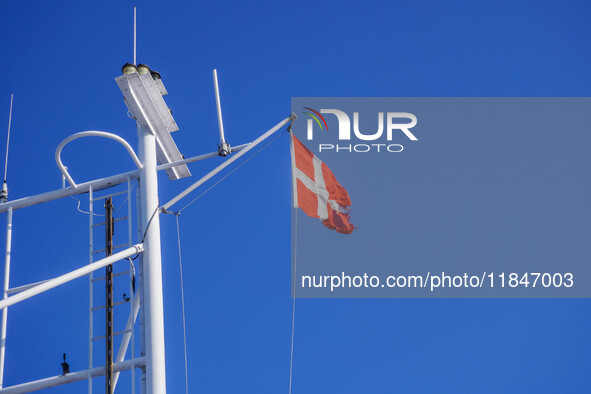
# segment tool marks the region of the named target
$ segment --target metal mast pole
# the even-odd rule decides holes
[[[6,250],[5,251],[5,271],[4,275],[3,298],[4,299],[8,298],[10,268],[11,248],[12,226],[12,218],[13,212],[12,208],[9,208],[7,214]],[[2,310],[2,321],[0,331],[0,388],[3,388],[4,366],[6,343],[7,312],[8,307]]]
[[[144,246],[143,261],[143,294],[145,319],[146,389],[147,394],[166,394],[164,332],[162,276],[159,215],[158,206],[158,185],[157,176],[156,137],[148,127],[140,127],[139,154],[143,167],[140,172],[141,176],[141,221],[143,229]]]
[[[5,267],[3,293],[3,299],[8,298],[10,267],[12,228],[12,221],[13,209],[9,208],[7,212],[7,225],[6,238],[5,261]],[[2,309],[2,320],[0,330],[0,388],[4,387],[3,386],[6,343],[7,317],[7,308]],[[7,171],[11,123],[13,104],[13,94],[11,94],[11,98],[9,115],[7,139],[3,185],[0,194],[0,203],[6,203],[8,198],[7,175]]]

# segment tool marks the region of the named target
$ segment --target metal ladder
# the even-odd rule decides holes
[[[120,202],[121,206],[127,203],[127,216],[117,217],[118,211],[113,214],[113,225],[120,231],[122,223],[127,222],[127,242],[113,245],[112,250],[116,253],[118,249],[126,248],[133,245],[132,228],[132,179],[128,178],[127,185],[127,190],[120,191],[95,197],[92,186],[89,191],[89,263],[102,258],[107,248],[94,249],[94,231],[98,228],[105,229],[106,221],[104,217],[100,222],[94,224],[95,214],[95,202],[101,206],[106,198],[120,196],[119,200],[126,194],[126,201]],[[135,321],[137,314],[134,308],[136,302],[135,295],[137,291],[137,283],[134,284],[135,271],[133,262],[130,260],[127,271],[113,273],[112,278],[129,275],[129,297],[121,301],[111,303],[114,311],[116,307],[129,303],[129,314],[126,322],[132,327],[117,331],[113,330],[112,338],[128,333],[131,334],[131,358],[133,359],[135,355]],[[93,354],[94,342],[106,340],[108,334],[95,336],[94,329],[94,314],[99,311],[105,312],[106,306],[103,301],[94,304],[94,285],[98,284],[104,287],[107,276],[97,272],[97,278],[93,273],[89,273],[89,324],[88,365],[89,369],[93,368]],[[135,368],[131,368],[131,392],[135,394]],[[92,377],[88,378],[88,393],[92,394]],[[113,387],[115,387],[119,373],[117,373]],[[116,263],[117,267],[123,263]]]

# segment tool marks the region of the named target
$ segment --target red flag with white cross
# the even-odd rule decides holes
[[[328,228],[344,234],[351,234],[356,227],[350,222],[349,211],[351,203],[348,193],[338,182],[331,170],[297,139],[294,135],[290,132],[291,144],[292,172],[294,197],[293,195],[294,208],[301,208],[308,216],[320,219],[324,225]]]

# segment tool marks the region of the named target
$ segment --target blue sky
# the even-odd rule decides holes
[[[584,1],[458,2],[424,1],[385,2],[113,2],[60,2],[4,1],[0,7],[1,54],[0,103],[7,121],[10,92],[16,94],[8,178],[11,200],[60,187],[61,180],[52,155],[60,140],[80,130],[114,131],[136,146],[135,130],[114,81],[124,63],[132,60],[132,7],[138,5],[138,60],[161,72],[169,94],[166,99],[181,130],[173,136],[186,157],[216,150],[217,126],[210,69],[218,68],[227,138],[234,146],[251,140],[290,114],[290,97],[323,96],[447,97],[464,96],[587,96],[591,85],[589,5]],[[589,300],[470,300],[298,299],[294,364],[294,393],[489,392],[584,392],[590,382]],[[284,136],[186,210],[180,217],[187,317],[190,392],[215,393],[287,393],[291,326],[290,272],[290,183],[288,139]],[[66,352],[72,371],[87,368],[87,281],[82,279],[9,309],[6,386],[58,374],[62,352]],[[11,285],[19,285],[55,276],[87,263],[88,217],[76,210],[76,201],[67,199],[15,212]],[[178,264],[174,217],[161,217],[168,389],[171,394],[184,391],[182,332]],[[74,179],[87,180],[129,170],[133,165],[122,149],[105,141],[77,141],[63,153]],[[192,181],[169,182],[163,174],[160,178],[161,200],[168,200]],[[219,158],[190,166],[196,177],[220,162]],[[86,382],[47,391],[77,394],[86,388]],[[123,376],[121,389],[127,388],[129,378]],[[95,390],[102,390],[102,379],[97,379]]]

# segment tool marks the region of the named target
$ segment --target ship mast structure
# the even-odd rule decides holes
[[[0,212],[8,215],[6,238],[5,281],[4,296],[0,303],[3,331],[7,323],[7,311],[9,307],[76,279],[87,276],[94,282],[93,273],[112,264],[122,264],[136,257],[138,285],[130,300],[130,314],[115,358],[110,366],[92,367],[92,308],[89,347],[89,368],[7,387],[2,387],[4,373],[6,340],[0,344],[0,394],[25,393],[85,380],[89,381],[89,393],[92,393],[92,379],[112,373],[112,386],[110,390],[114,391],[121,371],[140,369],[141,375],[140,384],[141,394],[166,394],[162,271],[160,225],[160,214],[167,212],[180,200],[273,134],[298,117],[293,113],[251,142],[233,147],[226,141],[223,126],[217,78],[217,71],[213,72],[220,139],[217,151],[187,158],[182,156],[171,135],[178,127],[163,97],[167,93],[159,74],[146,66],[127,63],[123,68],[123,74],[115,79],[131,116],[136,122],[138,135],[137,154],[128,142],[118,135],[101,131],[84,131],[69,136],[58,145],[55,154],[56,163],[64,181],[63,188],[10,201],[0,202]],[[47,280],[15,287],[9,286],[12,213],[16,210],[75,195],[88,194],[91,208],[97,191],[108,189],[124,183],[128,184],[127,192],[129,200],[130,241],[126,248],[102,259],[91,261],[72,271]],[[129,154],[136,168],[127,172],[82,183],[76,183],[61,159],[61,153],[68,143],[74,140],[88,137],[112,139],[123,146]],[[165,204],[159,205],[158,171],[165,171],[171,181],[191,176],[187,164],[217,156],[229,156],[226,160]],[[131,229],[131,183],[137,179],[136,197],[138,213],[136,217],[136,243],[132,242]],[[139,315],[140,355],[133,353],[133,337]],[[131,358],[124,360],[131,342]],[[135,380],[132,373],[132,392],[135,392]],[[91,212],[90,217],[91,232],[94,225]]]

